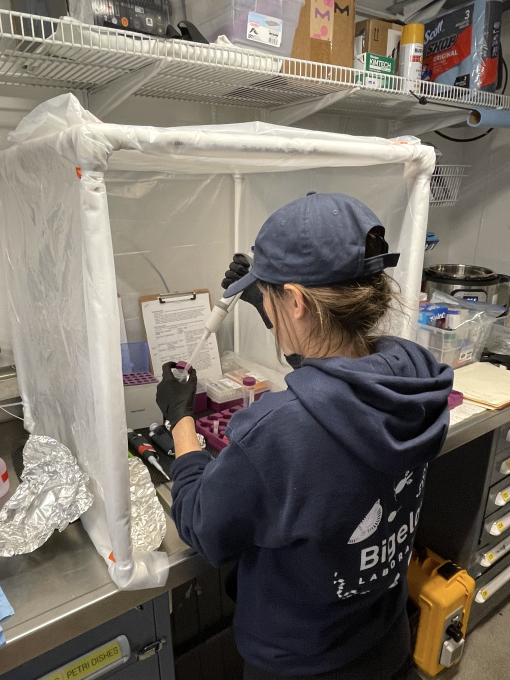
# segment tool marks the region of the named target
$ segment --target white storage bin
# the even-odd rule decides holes
[[[186,0],[187,19],[195,24],[210,42],[214,42],[219,35],[225,35],[235,46],[263,51],[285,57],[290,56],[295,32],[304,0]]]
[[[243,387],[227,378],[222,378],[217,380],[206,379],[206,384],[207,394],[209,401],[210,407],[217,412],[230,408],[237,405],[242,405],[243,401]]]
[[[455,368],[469,364],[480,360],[484,345],[491,328],[493,319],[481,322],[477,320],[467,321],[454,330],[450,331],[422,324],[418,324],[417,343],[428,349],[439,362],[447,364]]]

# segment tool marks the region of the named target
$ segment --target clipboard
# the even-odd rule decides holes
[[[211,300],[209,290],[204,288],[186,292],[141,296],[139,300],[149,348],[153,372],[155,378],[162,379],[162,366],[169,361],[187,361],[203,335],[204,327],[211,310]],[[211,378],[216,379],[221,377],[222,372],[216,335],[212,335],[194,363],[199,379]]]

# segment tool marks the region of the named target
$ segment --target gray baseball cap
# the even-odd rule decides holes
[[[376,215],[365,205],[353,197],[338,193],[322,194],[312,192],[280,208],[267,219],[256,238],[254,252],[254,263],[249,273],[228,287],[224,294],[226,298],[238,294],[258,279],[273,284],[298,283],[310,287],[329,285],[370,275],[396,265],[400,257],[399,253],[388,253],[388,247],[385,241],[385,253],[365,259],[366,238],[371,229],[382,226]]]

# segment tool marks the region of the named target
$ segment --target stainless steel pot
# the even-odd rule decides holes
[[[477,302],[487,302],[500,305],[508,309],[510,294],[510,277],[499,274],[490,269],[473,265],[455,264],[440,264],[424,269],[425,291],[429,300],[436,289],[453,296]]]

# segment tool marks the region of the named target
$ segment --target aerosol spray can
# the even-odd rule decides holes
[[[402,31],[399,56],[399,76],[406,78],[405,91],[407,92],[411,91],[417,94],[420,92],[420,87],[422,71],[424,35],[424,24],[409,24],[403,27]]]

